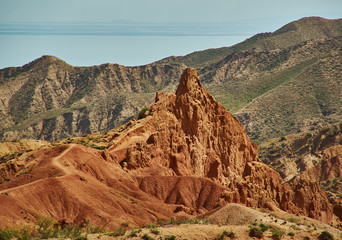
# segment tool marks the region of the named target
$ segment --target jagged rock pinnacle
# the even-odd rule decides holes
[[[199,79],[199,75],[198,71],[192,68],[186,68],[183,73],[179,84],[176,92],[176,96],[179,96],[185,93],[193,91],[196,89],[201,88],[202,86]]]

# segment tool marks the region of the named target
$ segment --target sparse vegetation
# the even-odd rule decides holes
[[[231,239],[235,239],[237,237],[235,233],[232,231],[228,231],[224,230],[217,238],[214,239],[217,240],[222,240],[226,237],[229,237]]]
[[[263,232],[267,231],[269,227],[261,223],[259,226],[261,231]]]
[[[137,233],[140,233],[142,231],[139,227],[139,229],[132,229],[129,234],[128,236],[131,237],[137,237],[138,236]]]
[[[87,233],[99,233],[104,231],[100,228],[95,226],[90,225],[89,221],[85,220],[82,227],[76,224],[72,225],[65,222],[65,224],[60,224],[49,218],[39,218],[36,222],[35,226],[26,226],[14,228],[10,228],[0,229],[0,240],[4,240],[16,238],[19,239],[36,239],[59,238],[68,238],[82,240],[87,238]]]
[[[139,111],[138,118],[138,119],[142,119],[146,117],[146,112],[150,110],[146,107],[145,107],[143,108]]]
[[[165,240],[174,240],[177,238],[173,235],[169,235],[165,237]]]
[[[121,236],[125,235],[126,231],[126,229],[121,226],[118,228],[118,229],[108,234],[110,236]]]
[[[165,221],[159,221],[156,223],[151,223],[144,226],[142,227],[147,228],[155,228],[161,226],[172,225],[189,224],[210,224],[210,221],[207,219],[205,219],[191,218],[183,220],[178,219],[173,217],[171,217],[171,218]]]
[[[318,237],[318,240],[334,240],[334,238],[332,234],[327,231],[323,231],[323,233],[322,231]]]
[[[160,233],[161,232],[157,229],[150,229],[150,232],[156,235],[159,235]]]
[[[149,235],[145,233],[142,237],[143,240],[156,240],[150,236]]]
[[[276,228],[272,228],[271,230],[272,234],[272,239],[276,240],[280,240],[282,238],[285,233],[285,231],[281,229]]]
[[[251,227],[249,232],[249,236],[251,237],[255,237],[260,239],[261,238],[263,237],[263,233],[259,227]]]
[[[91,147],[99,150],[103,150],[106,149],[106,146],[101,146],[94,144],[92,144]]]

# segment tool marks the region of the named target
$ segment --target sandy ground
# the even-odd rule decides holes
[[[155,228],[160,232],[157,234],[152,233],[153,230],[146,228],[142,229],[141,232],[136,233],[138,237],[129,237],[133,230],[128,230],[124,236],[114,237],[104,234],[96,234],[88,235],[88,239],[92,240],[99,239],[105,240],[114,239],[141,239],[146,234],[154,239],[165,239],[169,236],[175,236],[175,239],[200,240],[218,239],[221,234],[225,231],[229,232],[231,231],[235,234],[236,238],[234,239],[257,239],[249,236],[250,226],[248,225],[242,225],[238,226],[234,225],[224,225],[222,226],[210,224],[183,224],[179,225],[173,225]],[[300,230],[295,230],[287,227],[279,228],[286,231],[281,239],[296,239],[301,240],[305,237],[309,237],[311,239],[317,239],[318,235],[324,230],[320,229],[315,230],[309,228],[303,227],[299,227]],[[273,239],[271,229],[264,232],[262,239]],[[341,233],[337,234],[333,234],[335,239],[342,239]],[[291,232],[295,234],[293,236],[287,235]],[[230,239],[228,236],[222,239]]]
[[[327,231],[334,235],[334,239],[342,239],[342,232],[319,221],[305,217],[301,217],[283,212],[273,212],[266,210],[259,210],[253,209],[237,204],[229,204],[224,207],[203,216],[210,221],[210,224],[190,224],[170,225],[155,227],[157,226],[151,226],[143,228],[129,229],[124,236],[113,237],[106,234],[95,234],[87,236],[90,239],[141,239],[145,234],[154,239],[167,239],[168,236],[173,236],[177,239],[197,240],[216,239],[225,231],[234,233],[237,239],[257,239],[249,236],[250,229],[254,226],[258,227],[262,224],[271,227],[263,233],[263,239],[274,239],[272,229],[277,229],[284,232],[281,239],[296,239],[301,240],[305,237],[312,239],[316,239],[322,231]],[[137,237],[131,237],[134,230],[136,233]],[[228,236],[222,239],[230,239]]]

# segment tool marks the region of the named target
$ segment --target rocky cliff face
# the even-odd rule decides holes
[[[294,213],[298,213],[323,220],[328,221],[332,219],[332,209],[327,199],[316,183],[312,183],[302,179],[298,179],[290,183],[283,184],[281,178],[278,173],[260,162],[257,156],[257,147],[247,136],[242,125],[220,104],[212,97],[202,85],[199,80],[197,71],[193,69],[185,69],[175,95],[158,93],[156,97],[156,102],[150,106],[148,116],[139,123],[132,123],[125,133],[113,139],[109,151],[126,170],[138,176],[144,176],[148,174],[158,174],[168,176],[196,176],[207,177],[227,188],[221,193],[218,203],[233,202],[243,203],[251,207],[258,207],[279,208]]]
[[[116,156],[122,156],[117,160],[121,163],[127,165],[128,169],[144,167],[145,159],[148,158],[148,162],[154,162],[165,167],[166,171],[172,169],[175,174],[182,175],[193,175],[212,178],[222,182],[229,183],[228,179],[239,178],[242,174],[247,162],[257,160],[257,146],[251,142],[244,131],[244,127],[220,104],[212,97],[202,85],[199,80],[197,71],[193,69],[186,69],[183,74],[175,95],[171,93],[165,96],[161,91],[157,95],[155,104],[151,105],[149,114],[143,127],[136,129],[129,133],[129,136],[144,132],[137,143],[131,141],[124,155],[117,154],[117,150],[122,152],[121,145],[126,146],[126,141],[117,141],[110,150]],[[142,148],[143,152],[139,153],[144,159],[137,160],[136,154]],[[152,149],[158,149],[157,154]]]
[[[185,69],[175,95],[158,92],[155,99],[155,103],[150,105],[145,118],[131,121],[121,128],[106,134],[65,140],[65,144],[24,154],[16,160],[12,160],[1,165],[1,178],[4,182],[0,186],[0,204],[5,207],[0,209],[0,224],[13,224],[19,220],[28,221],[36,216],[48,216],[59,219],[66,219],[71,222],[79,222],[86,218],[98,225],[114,228],[125,222],[133,226],[170,217],[186,217],[203,213],[231,202],[244,204],[250,207],[266,208],[304,215],[329,223],[334,219],[332,207],[318,185],[300,177],[290,183],[283,184],[279,174],[261,162],[257,155],[257,146],[251,142],[240,123],[220,104],[207,91],[200,82],[197,71],[193,69]],[[94,150],[102,145],[106,150]],[[74,143],[81,143],[90,147],[82,146]]]

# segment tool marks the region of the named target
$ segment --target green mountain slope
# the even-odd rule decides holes
[[[131,118],[144,106],[148,105],[153,101],[156,91],[164,89],[171,91],[179,74],[185,67],[181,64],[176,63],[166,64],[155,64],[139,67],[126,67],[115,64],[104,64],[100,66],[88,67],[74,67],[57,58],[50,56],[44,56],[20,68],[7,68],[0,71],[0,92],[1,96],[0,107],[0,138],[12,140],[18,138],[30,138],[50,140],[54,140],[112,128]]]
[[[195,52],[182,57],[172,58],[172,61],[179,61],[189,66],[196,68],[201,68],[216,63],[232,53],[247,50],[268,51],[278,49],[285,49],[289,47],[294,46],[304,41],[315,39],[326,39],[342,35],[342,19],[332,20],[316,17],[307,17],[290,23],[272,33],[261,33],[231,47],[226,47]]]
[[[7,68],[0,70],[0,140],[10,140],[21,138],[29,138],[53,140],[111,129],[136,115],[141,108],[148,105],[153,101],[156,91],[175,91],[175,86],[183,70],[188,66],[195,67],[201,73],[200,78],[207,89],[246,126],[247,132],[255,141],[260,142],[270,138],[310,129],[342,119],[341,54],[342,19],[330,20],[319,18],[304,18],[286,25],[273,33],[262,33],[232,47],[213,49],[193,53],[183,57],[170,57],[148,65],[136,67],[126,67],[115,64],[106,64],[90,67],[74,67],[57,58],[50,56],[44,56],[22,67]]]
[[[246,51],[231,55],[214,66],[202,70],[204,77],[207,81],[209,91],[215,93],[215,97],[231,111],[246,127],[248,132],[253,139],[261,141],[295,132],[306,131],[313,127],[333,123],[342,118],[342,110],[341,106],[342,98],[342,37],[337,37],[332,39],[308,41],[287,49],[263,52],[257,51]]]

